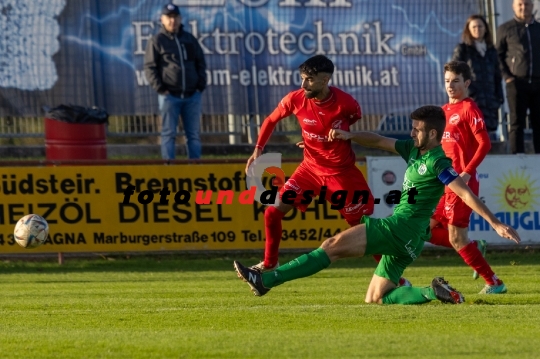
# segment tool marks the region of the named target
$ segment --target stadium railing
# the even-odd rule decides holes
[[[246,144],[251,144],[255,142],[265,115],[203,115],[201,119],[201,134],[203,142],[207,143]],[[156,115],[146,115],[134,116],[113,116],[109,117],[107,136],[119,138],[160,136],[161,128],[160,118]],[[398,138],[410,138],[411,122],[406,114],[387,114],[385,115],[367,115],[351,127],[353,131],[375,131],[383,135]],[[0,117],[0,138],[35,138],[44,137],[44,122],[42,117]],[[291,136],[295,139],[300,140],[300,129],[295,117],[291,117],[279,122],[275,130],[275,136]],[[508,114],[501,114],[499,128],[496,133],[492,134],[492,140],[505,141],[508,137]],[[532,132],[528,120],[525,132],[527,139]],[[183,135],[183,129],[180,122],[178,134]]]

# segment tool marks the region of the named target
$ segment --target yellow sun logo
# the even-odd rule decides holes
[[[540,188],[535,186],[536,180],[531,180],[530,175],[526,174],[524,170],[517,169],[514,173],[510,171],[501,178],[498,179],[498,184],[496,188],[499,195],[499,203],[501,207],[508,211],[526,211],[535,209],[538,204],[537,199]]]

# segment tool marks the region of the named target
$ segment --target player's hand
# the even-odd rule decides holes
[[[298,145],[298,147],[303,149],[305,147],[304,142],[305,141],[299,141],[301,142],[297,142],[296,145],[297,147]]]
[[[248,175],[248,170],[250,166],[255,160],[257,158],[261,156],[262,154],[262,149],[259,147],[255,147],[254,151],[250,158],[247,161],[246,167],[245,170],[246,175]]]
[[[352,138],[353,136],[350,132],[339,129],[331,129],[328,136],[329,137],[329,141],[332,141],[336,139],[339,140],[348,140]]]
[[[467,185],[471,177],[471,175],[465,172],[462,172],[460,175],[460,176]]]
[[[521,242],[521,238],[517,232],[512,226],[500,222],[493,225],[493,227],[498,234],[500,236],[515,242],[519,244]]]

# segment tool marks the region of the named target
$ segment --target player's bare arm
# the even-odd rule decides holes
[[[250,165],[254,162],[254,160],[262,155],[262,148],[258,146],[256,146],[253,153],[247,161],[246,167],[245,169],[245,173],[248,174],[248,170]]]
[[[396,139],[385,137],[372,132],[363,131],[359,132],[353,133],[339,129],[332,129],[329,134],[329,141],[338,140],[350,140],[363,146],[385,150],[394,153],[398,153],[395,148]]]
[[[466,172],[462,172],[460,175],[460,176],[466,184],[470,180],[471,176],[470,174]]]
[[[498,220],[483,202],[476,196],[472,192],[460,176],[448,184],[447,186],[455,193],[472,209],[489,222],[489,223],[501,237],[506,238],[520,244],[521,238],[514,228],[509,225],[505,224]]]

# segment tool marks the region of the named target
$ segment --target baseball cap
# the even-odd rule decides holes
[[[171,3],[168,4],[163,7],[162,12],[162,14],[165,15],[169,16],[170,15],[180,15],[180,11],[178,7],[175,5]]]

